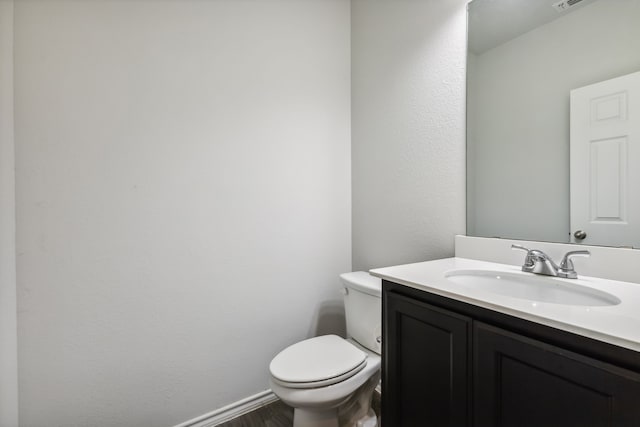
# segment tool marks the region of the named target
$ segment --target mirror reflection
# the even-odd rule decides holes
[[[597,245],[640,247],[640,86],[640,0],[473,0],[469,5],[469,38],[467,96],[467,233],[472,236],[508,238]]]

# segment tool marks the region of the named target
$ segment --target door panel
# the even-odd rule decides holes
[[[383,424],[396,427],[431,426],[464,426],[470,424],[470,357],[471,319],[388,291],[384,297],[383,362]]]
[[[516,426],[520,427],[555,426],[569,427],[600,426],[640,426],[640,375],[578,354],[474,321],[474,417],[476,426]]]
[[[640,72],[639,72],[587,86],[571,91],[570,130],[570,184],[571,238],[574,243],[617,246],[629,246],[640,247]],[[576,239],[574,233],[579,230],[586,232],[586,239]]]

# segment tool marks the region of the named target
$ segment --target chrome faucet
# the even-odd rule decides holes
[[[513,244],[510,248],[526,251],[527,253],[524,263],[522,267],[522,271],[538,274],[573,279],[577,278],[577,274],[574,268],[571,258],[577,256],[590,256],[590,252],[586,250],[571,251],[566,253],[562,259],[559,265],[555,264],[551,258],[541,250],[533,249],[529,249],[520,245]]]

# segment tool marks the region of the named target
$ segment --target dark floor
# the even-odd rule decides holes
[[[235,419],[219,425],[218,427],[291,427],[293,424],[293,409],[284,404],[278,400],[268,405],[264,406]],[[380,416],[380,394],[375,391],[373,398],[372,407],[378,416]]]
[[[218,427],[291,427],[293,424],[293,409],[278,400],[268,405],[264,406],[235,419],[219,425]]]

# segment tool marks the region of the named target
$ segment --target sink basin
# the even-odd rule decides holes
[[[445,273],[446,280],[468,288],[478,289],[502,295],[521,299],[548,303],[581,306],[611,306],[620,304],[620,299],[613,295],[587,286],[556,279],[552,277],[496,271],[482,270],[456,270]]]

